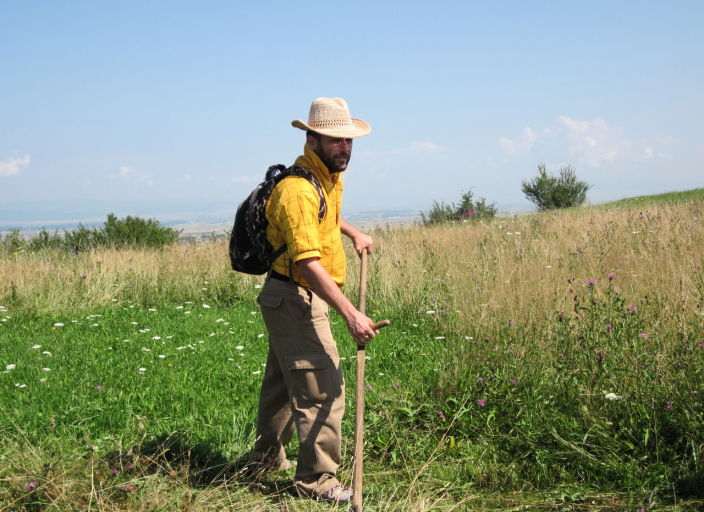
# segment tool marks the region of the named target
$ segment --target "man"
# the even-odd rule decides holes
[[[300,441],[295,483],[299,494],[324,501],[349,502],[352,491],[335,478],[340,461],[341,422],[344,409],[344,385],[336,343],[331,333],[328,316],[328,306],[332,306],[342,317],[355,342],[363,346],[376,335],[372,320],[358,310],[341,291],[345,278],[346,264],[341,234],[349,237],[358,253],[372,248],[372,239],[343,220],[340,215],[343,186],[341,177],[350,159],[353,139],[368,134],[372,128],[363,120],[351,118],[346,102],[339,98],[318,98],[311,103],[308,124],[298,119],[292,122],[293,126],[306,131],[305,151],[294,163],[311,172],[321,185],[327,208],[324,218],[319,222],[320,199],[316,188],[306,179],[294,176],[282,180],[273,190],[266,207],[267,238],[275,249],[287,243],[287,249],[273,264],[258,300],[269,335],[269,352],[260,395],[256,442],[248,467],[260,472],[289,466],[284,449],[296,430]]]

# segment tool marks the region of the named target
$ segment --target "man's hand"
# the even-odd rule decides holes
[[[341,220],[341,232],[350,238],[357,253],[361,256],[362,252],[365,248],[371,254],[373,250],[373,241],[371,236],[367,235],[345,221]]]
[[[342,292],[316,258],[301,259],[295,264],[302,276],[310,285],[313,291],[324,300],[342,316],[351,335],[358,345],[364,345],[379,332],[372,329],[373,321],[357,309]]]
[[[379,332],[372,329],[373,321],[361,312],[355,309],[349,318],[345,317],[347,328],[354,339],[358,346],[364,346]]]

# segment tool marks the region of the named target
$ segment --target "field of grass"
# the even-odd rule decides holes
[[[393,323],[368,347],[365,455],[365,509],[377,511],[552,510],[704,510],[704,322],[704,198],[697,194],[678,200],[653,200],[435,227],[379,228],[372,233],[377,247],[371,261],[367,310],[375,319],[390,318]],[[292,471],[280,472],[257,484],[238,477],[235,462],[252,446],[259,382],[266,355],[266,333],[255,299],[262,280],[230,272],[224,242],[177,245],[162,251],[134,250],[86,252],[0,253],[0,511],[330,510],[336,507],[301,500],[290,494]],[[354,348],[340,319],[331,316],[343,359],[349,400],[344,426],[342,479],[350,481],[353,428]],[[356,298],[358,260],[350,253],[347,293]]]

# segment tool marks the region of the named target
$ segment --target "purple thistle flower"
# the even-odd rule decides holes
[[[478,377],[476,381],[478,384],[482,384],[484,383],[484,379],[482,377]]]
[[[114,477],[118,475],[119,471],[116,469],[112,469],[111,474]]]
[[[512,326],[514,322],[513,319],[509,319],[508,322],[509,326]]]
[[[634,305],[629,305],[627,308],[628,311],[631,312],[635,312],[637,311],[637,307]]]
[[[639,336],[643,339],[647,339],[649,338],[649,334],[645,332],[642,333],[641,332]]]
[[[589,285],[587,286],[592,286],[596,285],[596,281],[593,279],[589,279],[587,284]]]
[[[611,323],[607,323],[609,324],[606,324],[606,328],[610,330],[613,329],[613,325]]]
[[[608,277],[609,280],[613,280],[615,278],[615,274],[611,273],[609,273],[607,277]]]
[[[103,390],[103,386],[100,385],[96,385],[94,388],[95,391],[102,392]]]
[[[444,412],[442,410],[438,412],[437,415],[439,419],[444,420],[446,419]]]
[[[27,483],[25,487],[25,490],[30,492],[34,490],[39,486],[38,482],[34,481],[30,481],[32,482]]]
[[[665,409],[670,410],[673,408],[673,403],[672,401],[668,401],[667,403],[666,401]]]
[[[510,385],[516,386],[518,384],[517,380],[513,379],[509,379],[511,380],[509,382],[512,384]]]
[[[487,404],[486,403],[485,399],[478,399],[477,402],[478,406],[483,407]]]

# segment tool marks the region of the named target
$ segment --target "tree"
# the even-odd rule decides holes
[[[574,168],[568,165],[560,168],[559,176],[552,176],[547,173],[545,164],[538,164],[538,174],[530,181],[526,180],[522,181],[522,190],[528,200],[536,204],[540,211],[578,206],[582,205],[586,200],[587,191],[591,188],[590,184],[578,179]]]

